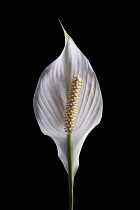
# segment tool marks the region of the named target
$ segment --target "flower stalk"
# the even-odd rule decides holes
[[[68,167],[68,173],[69,189],[69,210],[73,210],[74,199],[73,194],[73,186],[74,182],[73,177],[73,163],[72,165],[73,161],[73,151],[72,138],[72,134],[68,134],[67,137],[67,151]]]

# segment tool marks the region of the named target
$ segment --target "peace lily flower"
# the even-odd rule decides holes
[[[94,127],[100,122],[102,115],[103,106],[102,97],[98,81],[94,72],[88,60],[78,48],[72,39],[67,33],[61,24],[64,32],[65,38],[65,45],[63,50],[60,56],[45,69],[41,75],[34,95],[34,100],[33,102],[35,115],[40,128],[43,134],[51,137],[54,141],[57,147],[58,155],[64,166],[68,174],[69,178],[69,196],[70,204],[69,209],[72,210],[73,208],[73,180],[79,165],[79,157],[82,146],[87,136]]]

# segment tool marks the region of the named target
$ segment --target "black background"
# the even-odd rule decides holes
[[[85,142],[80,155],[80,165],[75,178],[74,191],[75,209],[80,209],[84,206],[88,209],[99,209],[103,207],[107,207],[111,209],[118,206],[125,198],[126,182],[127,178],[124,172],[127,162],[122,153],[123,126],[117,111],[123,108],[117,100],[120,96],[120,90],[118,86],[118,75],[122,70],[121,60],[122,42],[122,35],[123,24],[120,25],[120,13],[116,12],[115,8],[109,10],[107,4],[105,8],[94,7],[92,11],[73,16],[73,9],[70,14],[64,15],[61,14],[49,16],[46,11],[30,8],[24,8],[20,7],[8,22],[8,30],[11,35],[8,39],[9,45],[9,54],[16,52],[11,62],[14,73],[12,71],[12,86],[14,89],[15,100],[11,101],[14,107],[13,116],[11,120],[14,128],[11,143],[7,146],[12,148],[11,159],[8,160],[9,164],[9,172],[11,175],[9,193],[11,193],[14,186],[14,195],[15,199],[10,199],[14,204],[16,199],[18,202],[17,206],[24,206],[33,207],[51,209],[55,209],[57,204],[57,209],[68,209],[68,179],[66,171],[57,156],[57,152],[56,147],[52,139],[42,134],[35,118],[33,110],[33,97],[39,77],[43,70],[60,55],[64,46],[64,35],[57,18],[59,18],[64,26],[67,32],[73,39],[79,48],[89,60],[97,76],[102,92],[104,107],[102,121],[88,136]],[[119,82],[121,85],[121,78]]]

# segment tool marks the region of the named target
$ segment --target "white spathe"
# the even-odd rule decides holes
[[[74,176],[78,168],[79,164],[79,155],[83,144],[86,138],[89,133],[100,121],[102,116],[103,106],[102,96],[97,78],[88,60],[78,48],[74,42],[64,29],[65,39],[65,46],[60,56],[44,70],[39,79],[39,81],[34,95],[34,99],[33,103],[35,115],[40,128],[43,134],[51,137],[54,141],[57,147],[58,155],[62,162],[67,172],[68,172],[67,161],[67,134],[64,130],[64,111],[66,103],[67,97],[67,92],[71,84],[73,77],[79,75],[82,79],[82,86],[78,109],[77,119],[76,123],[75,128],[72,134],[73,146],[73,171]]]

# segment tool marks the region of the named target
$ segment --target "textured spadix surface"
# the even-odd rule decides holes
[[[79,164],[79,155],[83,144],[87,136],[92,129],[99,123],[101,119],[103,106],[101,93],[98,81],[94,72],[88,60],[84,55],[78,48],[74,42],[64,29],[65,37],[65,46],[60,56],[44,70],[39,79],[37,87],[34,96],[34,103],[33,101],[35,115],[40,128],[43,134],[49,136],[53,139],[56,144],[58,152],[58,155],[62,162],[67,172],[68,172],[67,165],[67,134],[64,130],[64,111],[67,99],[67,94],[72,81],[73,77],[79,75],[82,79],[82,87],[78,107],[77,119],[76,124],[72,133],[73,149],[73,173],[75,174],[78,168]]]

